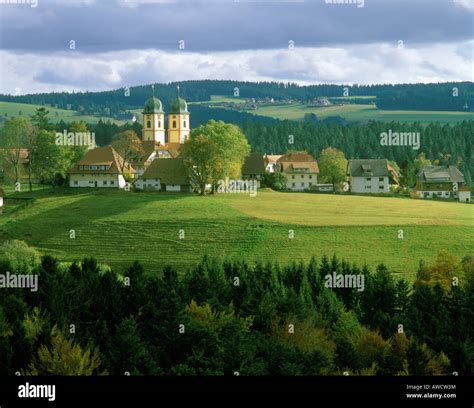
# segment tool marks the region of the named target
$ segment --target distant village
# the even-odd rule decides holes
[[[112,146],[93,148],[69,171],[69,186],[75,188],[85,187],[104,188],[132,188],[138,190],[178,192],[192,192],[193,188],[184,163],[180,156],[180,148],[190,136],[190,114],[185,100],[179,97],[171,103],[168,115],[168,129],[165,129],[165,115],[162,102],[154,96],[146,101],[143,111],[143,125],[141,139],[144,154],[140,160],[128,163]],[[277,155],[265,153],[253,152],[246,158],[241,170],[241,180],[254,180],[259,187],[264,186],[265,174],[282,173],[286,181],[285,190],[299,192],[333,193],[338,187],[332,184],[319,183],[320,172],[317,159],[306,152],[291,152]],[[349,159],[346,171],[346,181],[342,187],[342,191],[359,194],[388,194],[399,187],[399,175],[386,159]],[[453,198],[463,202],[470,202],[471,194],[463,175],[456,166],[440,166],[430,165],[420,170],[412,195],[423,199],[438,198]],[[125,171],[133,176],[133,181],[129,184],[124,176]]]
[[[184,161],[180,156],[181,147],[189,138],[191,130],[190,119],[187,102],[179,96],[170,104],[167,123],[169,128],[165,129],[165,114],[162,102],[153,95],[146,101],[142,114],[142,132],[140,141],[142,154],[133,160],[126,160],[113,146],[97,147],[93,143],[85,154],[68,172],[70,188],[110,188],[140,191],[193,192],[194,188]],[[294,192],[375,194],[387,195],[400,190],[399,175],[387,159],[348,159],[344,183],[320,183],[320,179],[328,179],[320,171],[317,159],[303,150],[279,154],[253,152],[246,157],[241,168],[241,181],[247,189],[250,184],[256,188],[269,187],[266,183],[270,174],[280,175],[283,183],[278,190]],[[410,192],[410,197],[425,199],[452,199],[467,203],[471,201],[471,192],[461,171],[454,165],[429,165],[422,168],[416,176],[416,183]],[[4,192],[0,189],[0,208],[3,204]],[[21,149],[19,154],[26,160],[27,152]],[[327,101],[315,101],[324,105]]]

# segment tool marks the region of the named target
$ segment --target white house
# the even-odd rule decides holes
[[[3,190],[3,189],[0,188],[0,208],[2,208],[4,204],[4,200],[5,194]]]
[[[469,188],[465,183],[464,175],[459,170],[456,166],[449,165],[447,166],[426,166],[418,172],[416,185],[414,191],[420,198],[442,198],[446,199],[451,197],[456,198],[461,202],[470,202],[471,198],[471,193]]]
[[[286,175],[287,179],[286,186],[288,190],[299,191],[310,190],[312,186],[317,185],[317,178],[319,171],[317,161],[309,154],[305,152],[291,152],[281,156],[277,163],[278,170]]]
[[[154,160],[139,179],[134,182],[134,188],[141,190],[157,191],[178,192],[188,192],[192,191],[189,177],[186,168],[182,159],[178,158],[161,158]]]
[[[124,171],[132,175],[134,171],[132,167],[124,163],[124,160],[111,146],[89,150],[80,161],[73,166],[69,171],[69,186],[71,187],[117,188],[122,189],[127,185],[124,175]]]
[[[391,174],[390,168],[386,159],[352,159],[354,160],[349,160],[346,173],[350,188],[350,191],[356,193],[389,193],[391,180],[396,176]]]

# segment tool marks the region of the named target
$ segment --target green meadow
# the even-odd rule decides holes
[[[9,190],[9,197],[35,197],[35,202],[9,212],[8,204],[0,219],[0,242],[9,239],[23,239],[43,253],[53,255],[64,261],[78,260],[90,255],[122,271],[135,260],[141,261],[148,273],[155,273],[168,263],[182,272],[198,262],[205,253],[222,259],[277,261],[282,264],[309,260],[311,256],[334,255],[362,265],[366,263],[372,268],[383,262],[397,275],[413,280],[420,259],[431,261],[440,250],[448,250],[460,258],[474,252],[474,206],[453,202],[425,201],[412,199],[287,193],[259,191],[255,198],[245,194],[225,194],[201,197],[192,194],[142,193],[81,189],[46,189],[32,192],[13,193]],[[75,231],[75,239],[70,238],[71,229]],[[399,231],[403,229],[403,239],[399,239]]]
[[[307,107],[303,104],[291,104],[286,105],[268,106],[261,107],[251,112],[257,115],[274,117],[278,119],[303,120],[306,113],[315,113],[319,119],[324,119],[330,116],[340,116],[350,122],[366,122],[370,120],[376,120],[388,122],[394,121],[407,122],[420,122],[426,124],[434,122],[445,123],[453,123],[465,120],[474,120],[474,112],[425,111],[387,110],[379,110],[375,105],[351,104],[338,106],[318,107]]]
[[[6,119],[13,117],[20,117],[22,116],[29,117],[35,113],[37,108],[44,107],[50,112],[49,117],[51,122],[55,123],[62,120],[67,123],[81,120],[87,123],[94,124],[98,122],[101,119],[105,121],[109,120],[113,123],[120,125],[126,122],[107,117],[102,117],[87,115],[82,115],[73,110],[59,109],[53,107],[33,104],[6,102],[0,101],[0,116]]]

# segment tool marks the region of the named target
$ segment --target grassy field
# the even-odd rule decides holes
[[[248,112],[257,115],[273,117],[278,119],[303,120],[306,113],[315,113],[319,119],[324,119],[330,116],[340,116],[351,122],[365,122],[370,120],[410,122],[419,122],[426,124],[433,122],[446,123],[454,123],[466,120],[474,120],[474,112],[424,111],[378,110],[374,104],[359,104],[322,107],[308,107],[304,104],[288,104],[286,105],[264,106]],[[111,121],[121,126],[126,122],[106,117],[98,117],[87,115],[80,115],[76,111],[52,108],[47,106],[51,122],[56,123],[62,119],[66,122],[81,120],[92,124],[97,123],[99,119]],[[23,116],[31,116],[40,105],[5,102],[0,102],[0,117],[7,118],[19,116],[20,110]],[[193,102],[189,104],[205,104],[211,106],[224,102],[244,103],[246,99],[229,96],[211,95],[211,101]],[[129,110],[135,114],[138,121],[142,120],[142,108]],[[369,96],[364,98],[369,100],[374,97]],[[347,97],[342,99],[351,99]]]
[[[121,125],[125,123],[124,121],[114,119],[107,117],[98,117],[87,115],[80,115],[77,111],[52,108],[54,107],[44,106],[50,112],[49,117],[51,122],[54,123],[58,122],[62,120],[67,123],[69,122],[81,120],[85,121],[86,123],[95,124],[101,119],[105,121],[109,120],[114,123]],[[40,105],[8,102],[0,102],[0,116],[6,119],[13,117],[22,116],[28,117],[34,114],[37,108],[43,107]],[[23,115],[20,115],[20,110]]]
[[[9,239],[23,239],[40,250],[64,260],[80,259],[85,256],[93,256],[121,271],[134,260],[140,261],[151,274],[160,269],[163,265],[170,264],[182,271],[194,264],[205,254],[222,258],[269,261],[276,260],[282,264],[302,260],[306,261],[313,255],[334,254],[361,265],[366,262],[372,268],[383,261],[397,275],[413,280],[420,259],[431,260],[439,250],[447,249],[459,257],[474,253],[474,206],[451,202],[439,202],[391,198],[322,195],[295,193],[260,192],[253,198],[243,194],[234,194],[200,197],[192,195],[93,190],[73,190],[62,189],[56,190],[39,190],[32,193],[23,192],[19,195],[36,197],[35,203],[11,213],[6,212],[0,216],[0,242]],[[76,239],[69,239],[69,231],[75,229]],[[404,233],[404,240],[397,239],[400,228]],[[294,230],[294,238],[289,240],[289,230]],[[179,239],[180,230],[184,231],[184,239]]]
[[[425,111],[382,110],[380,110],[371,104],[364,105],[359,104],[323,107],[307,107],[303,104],[295,104],[293,105],[269,106],[261,107],[251,112],[257,115],[273,117],[279,119],[303,120],[305,113],[315,113],[319,119],[324,119],[330,116],[340,116],[351,122],[356,121],[365,122],[369,120],[411,122],[420,122],[425,124],[433,122],[448,123],[453,123],[465,120],[474,120],[474,112]]]

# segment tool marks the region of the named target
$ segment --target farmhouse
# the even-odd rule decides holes
[[[288,190],[297,191],[302,191],[310,189],[313,185],[317,184],[317,178],[319,171],[318,165],[316,159],[306,152],[291,152],[281,156],[277,163],[277,169],[286,175],[287,179],[286,186]]]
[[[349,160],[346,173],[350,188],[350,191],[356,193],[388,193],[391,183],[398,184],[398,177],[392,167],[388,165],[387,159],[352,159],[354,160]]]
[[[124,160],[111,146],[89,150],[80,161],[73,166],[69,171],[69,183],[70,187],[92,187],[115,188],[124,188],[126,184],[125,173],[132,174],[134,170],[131,166],[124,162]]]
[[[179,158],[164,158],[160,159],[154,160],[139,179],[135,181],[134,186],[136,189],[154,191],[181,192],[188,192],[192,191],[189,177],[183,160]]]
[[[417,176],[417,182],[414,190],[415,194],[422,198],[448,198],[452,197],[457,199],[462,202],[470,202],[471,194],[469,187],[465,183],[464,175],[459,170],[456,166],[449,165],[447,166],[427,166],[420,170]]]
[[[260,186],[260,184],[266,172],[266,165],[264,159],[264,155],[261,153],[254,152],[249,154],[246,158],[241,170],[243,180],[256,180],[258,189]]]

